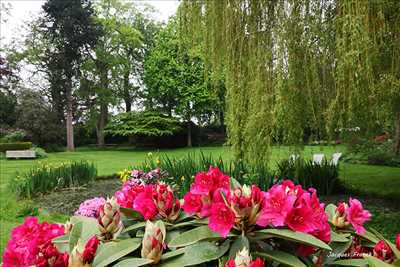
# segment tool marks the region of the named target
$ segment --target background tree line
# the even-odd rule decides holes
[[[1,51],[1,104],[1,126],[4,131],[16,128],[26,130],[32,140],[40,145],[56,143],[61,145],[66,142],[68,150],[74,150],[75,143],[81,144],[85,132],[92,133],[95,129],[98,146],[105,146],[105,134],[131,136],[139,122],[146,123],[142,118],[150,118],[143,111],[152,112],[152,119],[162,124],[164,116],[174,118],[170,123],[186,125],[175,128],[178,132],[187,127],[187,145],[192,146],[192,125],[223,125],[223,97],[217,89],[223,87],[223,81],[216,87],[211,81],[211,72],[205,71],[202,51],[186,46],[180,38],[178,23],[174,18],[165,26],[154,19],[155,11],[149,6],[118,0],[104,0],[93,2],[86,0],[48,0],[42,7],[42,14],[36,19],[31,21],[28,26],[28,35]],[[150,136],[159,134],[156,123],[147,125],[149,131],[141,132]],[[29,66],[29,83],[22,82],[20,69],[25,69]],[[121,114],[114,118],[114,114],[123,112],[136,113],[131,115]],[[125,116],[124,125],[119,125],[121,116]]]

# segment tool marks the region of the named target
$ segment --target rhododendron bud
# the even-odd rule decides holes
[[[390,263],[393,261],[394,257],[393,251],[392,250],[388,244],[383,240],[380,240],[375,246],[373,249],[373,255],[383,261]]]
[[[400,249],[400,232],[398,235],[397,233],[396,240],[396,246],[399,251]]]
[[[235,223],[235,215],[233,211],[222,202],[212,203],[211,214],[211,215],[209,219],[209,228],[215,232],[216,232],[222,235],[220,236],[226,237]]]
[[[160,261],[163,250],[163,246],[165,237],[161,227],[162,222],[158,220],[155,224],[150,221],[147,221],[146,224],[145,231],[142,243],[141,257],[153,260],[154,265]]]
[[[114,237],[121,228],[122,227],[121,222],[119,205],[117,204],[116,200],[113,196],[112,198],[107,200],[107,201],[104,205],[100,207],[99,212],[98,222],[99,228],[101,235],[101,239],[106,240],[110,240],[114,238]]]
[[[236,259],[229,259],[225,265],[224,267],[263,267],[264,265],[264,261],[260,258],[256,258],[256,260],[252,261],[252,259],[247,248],[243,248],[242,250],[237,252],[235,258]]]
[[[365,234],[366,230],[363,226],[364,223],[370,219],[371,215],[367,210],[364,210],[362,204],[356,199],[354,199],[350,198],[349,203],[349,207],[346,211],[346,217],[347,221],[351,224],[356,231],[357,234]]]
[[[251,261],[251,256],[250,258],[249,251],[246,249],[248,248],[243,248],[241,251],[237,252],[234,262],[236,267],[245,267],[249,266]]]
[[[85,248],[82,254],[82,259],[84,263],[92,263],[94,259],[98,246],[100,242],[96,235],[94,236],[88,240],[85,246]]]
[[[161,217],[165,218],[169,221],[175,221],[179,215],[180,211],[180,203],[178,199],[175,199],[173,192],[170,186],[163,183],[158,183],[155,187],[155,197],[154,197],[158,212]]]
[[[349,224],[346,219],[346,210],[348,209],[348,205],[346,203],[342,202],[336,208],[334,217],[332,219],[332,224],[337,227],[339,228],[343,228],[349,225]]]

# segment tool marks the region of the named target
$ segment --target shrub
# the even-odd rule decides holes
[[[15,143],[0,143],[0,152],[5,152],[9,150],[26,150],[31,149],[32,145],[32,143],[30,142],[19,142]]]
[[[393,141],[389,140],[382,142],[377,142],[373,141],[363,140],[363,141],[349,149],[349,153],[344,157],[345,161],[353,163],[361,163],[375,165],[383,165],[387,166],[400,167],[400,155],[396,155],[393,150]]]
[[[1,138],[1,142],[7,143],[22,142],[26,138],[26,134],[25,131],[21,130],[15,130],[5,135],[5,136]]]
[[[300,158],[295,161],[287,160],[283,160],[277,163],[278,169],[276,175],[280,180],[285,179],[289,179],[300,185],[304,187],[311,187],[317,189],[321,195],[329,195],[339,188],[339,171],[337,165],[331,165],[328,161],[324,161],[320,164],[315,164],[311,161],[305,161]]]
[[[20,197],[29,197],[36,196],[41,193],[45,193],[58,188],[62,188],[73,187],[83,185],[93,181],[97,174],[97,170],[94,164],[84,161],[77,162],[63,163],[59,165],[55,165],[41,164],[35,168],[33,168],[27,172],[21,174],[17,173],[15,178],[12,180],[10,185],[13,191]]]

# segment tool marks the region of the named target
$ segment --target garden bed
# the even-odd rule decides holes
[[[38,206],[51,213],[59,213],[67,215],[72,215],[78,208],[80,204],[87,199],[95,197],[102,197],[106,198],[109,196],[113,196],[115,192],[119,190],[122,184],[121,180],[114,178],[116,179],[101,179],[89,184],[89,185],[72,188],[68,188],[60,190],[55,191],[51,193],[40,196],[34,199]]]

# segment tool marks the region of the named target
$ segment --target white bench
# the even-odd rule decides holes
[[[322,162],[324,158],[324,154],[314,154],[313,156],[313,160],[312,158],[313,165],[321,165]]]
[[[36,152],[33,150],[9,150],[11,151],[6,151],[6,158],[36,158]]]
[[[336,166],[337,166],[340,158],[341,158],[342,154],[343,153],[334,153],[332,156],[332,158],[330,162],[331,165]]]

